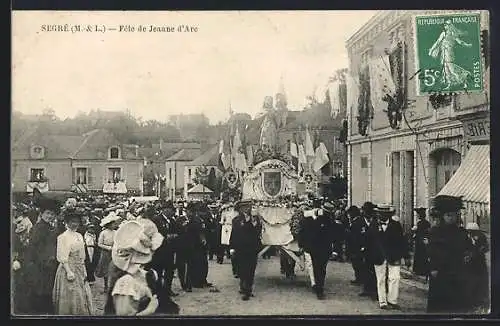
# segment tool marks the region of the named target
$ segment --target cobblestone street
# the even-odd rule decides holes
[[[379,309],[378,303],[368,298],[359,297],[360,287],[349,284],[352,277],[352,269],[350,263],[329,262],[327,271],[326,290],[326,300],[318,301],[310,289],[307,275],[303,271],[297,270],[297,276],[295,280],[287,280],[280,274],[279,258],[273,256],[270,260],[260,259],[256,271],[254,297],[248,302],[242,301],[238,292],[238,280],[232,277],[230,261],[226,259],[221,266],[210,260],[208,281],[213,283],[221,291],[215,293],[205,289],[193,289],[193,293],[186,293],[181,290],[177,279],[174,279],[174,291],[180,293],[175,299],[181,309],[180,315],[190,316],[229,315],[341,315],[416,314],[425,313],[426,301],[426,288],[417,281],[402,279],[400,289],[400,299],[401,311],[383,311]],[[92,288],[96,299],[97,314],[101,315],[105,299],[102,290],[102,280],[98,280]]]

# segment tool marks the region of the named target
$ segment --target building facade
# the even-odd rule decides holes
[[[218,167],[219,151],[219,147],[220,146],[216,145],[192,161],[185,164],[184,169],[184,197],[188,199],[188,192],[196,185],[195,181],[196,175],[196,171],[199,169],[203,169],[206,173],[207,182],[208,182],[209,175],[213,174],[216,179],[222,176],[222,171]],[[212,191],[216,190],[216,185],[209,185],[207,184],[208,188]],[[191,192],[191,197],[193,195]]]
[[[166,170],[166,186],[167,198],[174,200],[180,198],[184,196],[185,176],[184,166],[196,158],[201,155],[201,149],[182,149],[167,159],[165,164]]]
[[[415,46],[414,15],[451,13],[451,11],[434,11],[383,11],[377,14],[350,38],[346,43],[349,59],[349,74],[355,86],[348,87],[348,135],[347,139],[348,177],[348,200],[350,205],[361,205],[367,201],[392,204],[406,231],[410,230],[416,221],[413,209],[417,207],[428,207],[430,198],[438,194],[454,175],[459,168],[471,145],[463,124],[459,117],[471,112],[489,117],[489,100],[487,94],[452,94],[436,106],[431,96],[417,96],[416,92],[417,72],[415,68]],[[369,91],[370,85],[368,63],[373,58],[381,57],[389,54],[391,73],[395,84],[402,90],[401,115],[395,126],[394,121],[390,121],[386,103],[382,101],[372,102]],[[487,12],[481,12],[481,29],[488,29],[488,19]],[[471,217],[464,216],[466,222],[471,221]],[[366,100],[361,97],[365,94]]]
[[[99,129],[80,136],[50,135],[39,131],[35,131],[14,145],[12,151],[12,169],[11,173],[14,192],[32,192],[34,187],[44,191],[56,190],[61,191],[102,191],[111,192],[119,186],[120,191],[131,191],[141,193],[143,185],[143,160],[138,154],[136,145],[119,144],[116,140],[108,131]]]

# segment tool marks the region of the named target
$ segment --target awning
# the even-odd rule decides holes
[[[461,196],[464,202],[468,202],[485,204],[489,204],[490,200],[490,145],[472,145],[468,151],[465,158],[462,162],[460,166],[452,177],[441,190],[438,195]]]

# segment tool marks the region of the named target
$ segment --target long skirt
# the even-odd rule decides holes
[[[109,250],[101,250],[100,258],[99,259],[95,272],[95,276],[98,277],[103,278],[107,278],[110,267],[111,262],[112,260],[111,251]]]
[[[53,299],[56,315],[71,315],[75,316],[88,315],[92,315],[94,312],[91,289],[89,285],[85,280],[85,263],[76,263],[69,261],[69,266],[75,275],[75,279],[72,281],[68,281],[66,270],[61,263],[57,269],[53,292]]]

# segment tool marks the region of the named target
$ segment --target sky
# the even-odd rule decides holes
[[[305,98],[315,90],[319,99],[324,93],[328,79],[335,70],[348,67],[345,42],[377,12],[373,11],[213,12],[28,12],[13,12],[12,25],[12,109],[27,114],[38,114],[47,108],[53,109],[60,118],[73,117],[79,112],[87,112],[97,109],[113,111],[129,109],[132,114],[145,120],[154,119],[166,122],[171,114],[203,113],[214,123],[228,119],[230,105],[234,112],[245,112],[254,116],[260,112],[265,96],[275,96],[282,79],[290,110],[301,110],[306,102]],[[72,26],[97,25],[101,31],[106,26],[106,32],[49,32],[43,30],[43,25],[68,24],[70,31]],[[150,25],[173,27],[176,32],[149,32]],[[110,31],[113,27],[119,29],[120,25],[135,27],[135,32]],[[180,24],[197,28],[196,32],[177,32]],[[139,25],[146,27],[146,32],[138,32]]]

